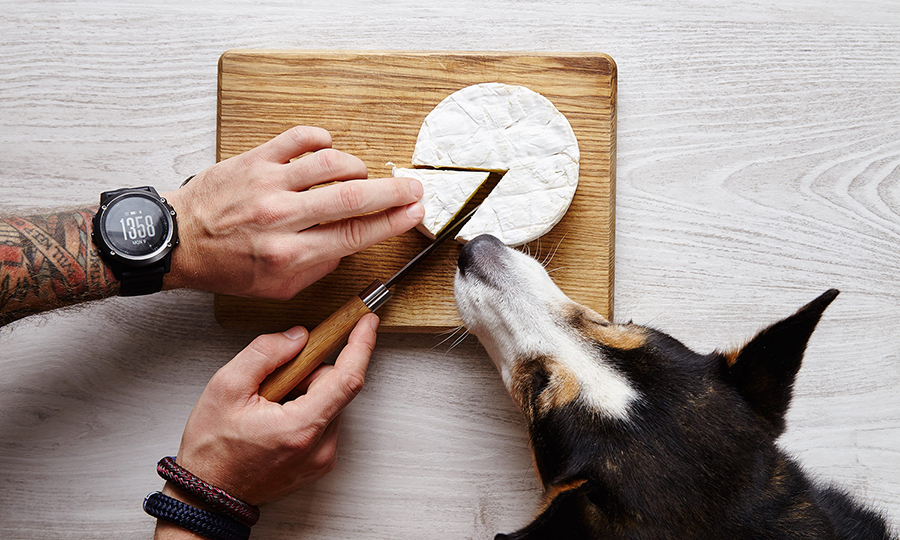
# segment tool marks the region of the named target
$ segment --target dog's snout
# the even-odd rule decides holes
[[[476,269],[490,264],[497,259],[497,254],[507,247],[500,240],[491,235],[485,234],[478,236],[465,244],[462,249],[458,259],[458,268],[463,275],[474,270],[477,273],[481,273]]]

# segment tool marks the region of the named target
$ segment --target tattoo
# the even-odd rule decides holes
[[[120,287],[109,268],[102,261],[90,238],[91,220],[97,209],[89,208],[80,210],[42,216],[0,218],[0,326],[29,315],[56,308],[115,295]]]

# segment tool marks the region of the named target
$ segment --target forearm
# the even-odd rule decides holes
[[[59,212],[54,214],[21,217],[0,218],[0,326],[27,316],[52,309],[116,295],[119,288],[118,282],[99,256],[90,236],[92,218],[97,208],[86,208],[80,210]]]

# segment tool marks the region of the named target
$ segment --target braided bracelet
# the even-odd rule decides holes
[[[162,478],[172,483],[186,493],[194,496],[216,511],[223,513],[248,526],[252,526],[259,520],[260,514],[259,508],[233,497],[223,490],[205,482],[176,463],[176,457],[165,457],[158,462],[157,471]]]
[[[154,517],[170,522],[196,534],[212,540],[248,540],[250,535],[250,527],[223,516],[194,507],[155,491],[146,497],[143,504],[144,511]]]

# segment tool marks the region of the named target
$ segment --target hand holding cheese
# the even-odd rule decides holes
[[[172,270],[166,277],[165,288],[186,287],[239,296],[287,299],[334,269],[341,258],[412,228],[422,218],[422,208],[417,201],[421,195],[421,187],[417,181],[406,178],[367,179],[367,167],[359,158],[331,148],[331,135],[324,129],[301,126],[288,130],[260,146],[221,162],[200,173],[181,189],[164,194],[178,214],[181,243],[173,253]]]
[[[519,245],[535,239],[546,233],[563,217],[571,202],[577,187],[580,155],[576,138],[568,121],[546,98],[528,88],[497,83],[485,83],[464,88],[448,96],[427,115],[420,130],[412,158],[413,166],[441,169],[458,169],[506,173],[484,201],[479,210],[458,236],[458,240],[467,241],[482,233],[492,234],[508,245]],[[461,182],[456,191],[466,191],[472,185],[471,196],[480,184],[454,170],[444,170],[418,176],[426,191],[422,200],[426,210],[423,226],[433,235],[446,225],[465,203],[448,183]],[[408,177],[413,173],[403,168],[394,172]]]

